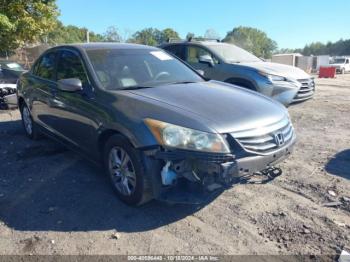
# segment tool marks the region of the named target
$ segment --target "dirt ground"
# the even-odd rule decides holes
[[[289,108],[298,139],[293,155],[280,165],[284,174],[266,184],[237,184],[205,206],[171,205],[154,201],[140,208],[130,208],[117,200],[101,170],[76,154],[47,139],[32,142],[24,136],[18,111],[1,111],[0,116],[0,254],[188,254],[334,254],[338,254],[344,249],[350,252],[350,74],[332,79],[317,79],[317,92],[314,99]]]

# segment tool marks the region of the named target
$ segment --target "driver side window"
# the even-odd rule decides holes
[[[208,56],[212,58],[215,64],[218,64],[218,59],[211,53],[205,49],[197,46],[188,46],[187,49],[186,61],[190,64],[196,64],[200,63],[200,57],[204,56]]]
[[[58,61],[57,70],[57,80],[72,78],[77,78],[81,80],[83,85],[83,86],[87,84],[88,84],[88,79],[84,69],[84,67],[81,60],[79,56],[73,52],[64,50],[60,54],[59,63]]]

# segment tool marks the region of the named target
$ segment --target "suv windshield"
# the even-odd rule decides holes
[[[130,49],[98,49],[96,50],[88,50],[86,51],[102,87],[106,89],[123,89],[137,87],[153,87],[165,84],[189,82],[195,82],[204,81],[202,78],[181,62],[164,52],[160,50]]]
[[[344,64],[345,62],[345,58],[337,58],[333,60],[330,64]]]
[[[219,44],[215,45],[211,45],[207,47],[211,49],[226,60],[228,62],[234,63],[253,62],[261,62],[261,59],[260,59],[252,54],[234,45],[228,44]]]

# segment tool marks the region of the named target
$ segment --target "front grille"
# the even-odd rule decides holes
[[[298,92],[294,99],[295,102],[305,100],[310,98],[313,96],[315,89],[315,85],[313,77],[308,79],[300,79],[297,81],[301,83],[301,87]]]
[[[290,143],[294,136],[294,130],[292,125],[287,117],[284,119],[274,124],[256,129],[249,130],[237,132],[231,134],[242,147],[247,151],[261,154],[265,154],[270,153],[277,150],[282,147]]]

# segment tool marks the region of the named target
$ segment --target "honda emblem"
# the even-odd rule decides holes
[[[280,147],[280,146],[284,145],[285,141],[284,134],[281,132],[277,132],[279,133],[274,134],[274,138],[276,145]]]

